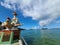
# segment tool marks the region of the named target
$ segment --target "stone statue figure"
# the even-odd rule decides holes
[[[11,21],[10,17],[7,17],[6,21],[1,25],[7,28],[5,29],[11,29],[12,28]]]
[[[9,18],[11,17],[7,17],[7,20],[1,25],[4,27],[6,27],[6,29],[10,30],[8,29],[14,29],[12,28],[17,29],[18,27],[18,26],[22,25],[20,24],[18,19],[17,16],[16,12],[13,12],[14,17],[11,19]]]
[[[20,24],[17,17],[17,13],[15,12],[13,12],[14,17],[12,19],[11,25],[12,24],[14,28],[18,28],[16,27],[20,26]]]

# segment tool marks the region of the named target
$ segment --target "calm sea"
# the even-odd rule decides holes
[[[21,33],[21,37],[22,35],[28,44],[29,45],[60,45],[60,29],[56,30],[57,29],[52,29],[48,30],[23,30]]]

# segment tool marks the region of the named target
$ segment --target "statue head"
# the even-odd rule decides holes
[[[6,21],[9,22],[11,20],[10,17],[9,18],[8,16]]]
[[[17,16],[17,13],[15,12],[12,13],[14,14],[12,15]]]

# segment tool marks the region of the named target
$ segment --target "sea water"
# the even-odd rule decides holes
[[[60,29],[56,30],[58,29],[51,29],[47,30],[24,30],[21,32],[21,36],[23,36],[25,40],[28,44],[29,45],[60,45]]]

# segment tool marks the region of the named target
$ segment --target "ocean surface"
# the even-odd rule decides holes
[[[25,40],[28,44],[29,45],[60,45],[60,29],[56,30],[58,29],[51,29],[47,30],[25,30],[21,31],[21,36],[23,36]]]

